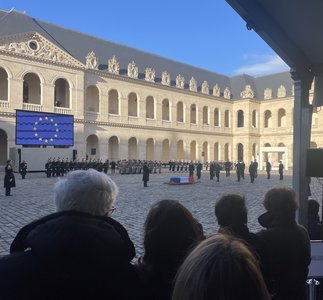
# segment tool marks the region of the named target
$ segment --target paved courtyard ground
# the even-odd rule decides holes
[[[211,181],[207,172],[202,173],[201,182],[195,185],[173,186],[165,184],[171,176],[180,175],[184,176],[188,174],[171,174],[165,171],[161,174],[151,174],[148,188],[143,188],[142,175],[122,175],[116,174],[111,176],[119,187],[119,194],[116,205],[117,209],[112,216],[125,226],[136,247],[137,257],[143,253],[142,241],[143,225],[148,212],[153,203],[162,199],[176,199],[186,206],[203,226],[206,235],[216,232],[218,228],[214,214],[214,203],[219,196],[226,193],[237,193],[245,195],[249,216],[248,225],[252,232],[262,229],[256,220],[264,210],[262,203],[265,192],[273,187],[281,186],[292,187],[291,173],[284,176],[284,180],[280,181],[276,171],[272,173],[272,178],[268,180],[264,174],[260,174],[254,183],[250,183],[249,176],[237,183],[234,172],[226,179],[225,174],[221,174],[220,182]],[[55,211],[55,206],[53,200],[53,187],[58,178],[46,178],[44,173],[27,174],[27,178],[23,181],[16,173],[16,187],[12,191],[13,197],[4,197],[4,188],[0,192],[0,255],[7,254],[11,243],[20,228],[32,221]],[[313,197],[321,203],[322,190],[318,181],[313,179],[311,185]],[[4,174],[0,173],[0,179],[2,183]]]

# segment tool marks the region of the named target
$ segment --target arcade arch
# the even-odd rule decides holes
[[[54,106],[59,107],[70,108],[70,88],[69,84],[67,80],[62,78],[60,78],[56,80],[54,84],[55,88],[54,89]]]
[[[270,110],[266,110],[264,113],[264,128],[271,128],[272,126],[272,114]]]
[[[85,102],[86,106],[85,109],[86,111],[99,113],[100,109],[99,96],[99,91],[97,87],[93,85],[89,86],[88,86],[86,90],[86,98]]]
[[[111,161],[116,161],[120,159],[119,154],[119,138],[118,140],[117,136],[111,136],[108,141],[108,156]]]
[[[184,144],[183,140],[179,140],[177,143],[176,152],[176,160],[184,160],[185,158]]]
[[[91,135],[89,135],[86,140],[86,155],[90,158],[98,158],[100,157],[99,148],[98,146],[99,142],[97,135],[93,134]]]
[[[28,73],[24,76],[23,81],[23,102],[26,103],[36,104],[40,105],[41,103],[41,82],[39,76],[33,73]]]
[[[111,114],[119,115],[119,95],[117,91],[118,90],[113,89],[109,91],[108,96],[108,113]]]
[[[237,127],[239,128],[244,127],[244,111],[242,110],[238,110],[237,113]]]
[[[8,101],[8,75],[5,69],[4,69],[0,67],[0,100],[3,101]]]

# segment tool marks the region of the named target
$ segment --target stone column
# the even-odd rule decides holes
[[[308,192],[308,179],[305,175],[306,165],[306,154],[310,144],[312,116],[312,107],[309,103],[309,91],[313,77],[308,75],[306,76],[298,73],[297,70],[292,70],[291,73],[295,86],[294,113],[293,149],[293,188],[298,195],[299,203],[298,220],[300,224],[307,226],[307,214]]]

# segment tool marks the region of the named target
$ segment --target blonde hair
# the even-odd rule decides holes
[[[229,236],[219,234],[209,238],[198,245],[186,259],[178,271],[173,292],[172,300],[193,300],[197,299],[202,300],[214,299],[219,300],[234,300],[238,299],[259,300],[270,300],[271,298],[268,292],[257,261],[246,245],[242,242]]]

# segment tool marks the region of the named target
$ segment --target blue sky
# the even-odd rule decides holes
[[[245,23],[235,11],[223,0],[201,0],[197,1],[169,0],[158,1],[144,0],[119,0],[65,1],[57,0],[52,2],[37,0],[1,0],[0,9],[9,10],[14,7],[18,11],[25,12],[32,17],[64,27],[90,34],[108,40],[169,58],[205,69],[229,76],[244,73],[257,76],[289,70],[289,69],[264,41],[255,32],[246,30]]]

